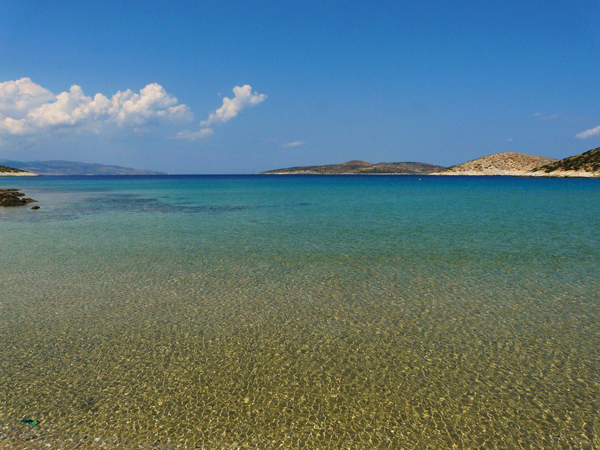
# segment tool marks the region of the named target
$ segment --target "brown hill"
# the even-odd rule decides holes
[[[557,161],[556,159],[532,155],[513,152],[505,152],[486,156],[466,162],[462,164],[456,165],[432,174],[435,175],[501,175],[522,176],[531,175],[531,171],[540,167]]]
[[[547,164],[535,169],[536,175],[545,176],[574,177],[600,177],[600,147],[599,147],[580,154]]]
[[[437,171],[444,168],[441,166],[416,162],[371,163],[358,160],[354,160],[339,164],[315,166],[302,166],[273,170],[262,173],[266,174],[426,174]]]

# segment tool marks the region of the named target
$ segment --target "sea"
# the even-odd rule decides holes
[[[248,176],[56,177],[6,178],[1,185],[21,189],[42,208],[4,208],[0,210],[0,449],[255,449],[360,450],[393,449],[600,449],[600,179],[412,176]]]

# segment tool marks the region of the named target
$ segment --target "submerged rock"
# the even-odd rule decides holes
[[[38,201],[31,198],[26,198],[24,193],[18,191],[18,189],[0,189],[0,207],[22,206]]]

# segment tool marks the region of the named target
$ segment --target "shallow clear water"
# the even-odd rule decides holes
[[[205,177],[48,177],[2,180],[3,186],[20,188],[40,202],[41,210],[0,209],[0,449],[41,448],[367,449],[504,448],[600,448],[600,180],[387,176],[209,176]],[[20,422],[25,417],[41,421],[36,427]]]

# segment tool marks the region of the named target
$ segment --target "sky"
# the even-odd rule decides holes
[[[512,151],[562,158],[600,146],[600,4],[597,0],[495,1],[292,1],[107,1],[103,2],[3,0],[0,4],[0,160],[67,160],[111,164],[176,173],[252,173],[289,166],[338,163],[354,159],[376,162],[415,161],[449,166],[492,153]]]

